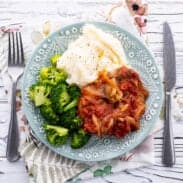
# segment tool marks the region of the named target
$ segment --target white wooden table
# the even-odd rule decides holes
[[[65,19],[69,21],[72,19],[76,20],[80,19],[84,16],[88,16],[88,19],[93,20],[97,16],[101,18],[113,5],[121,0],[80,0],[67,2],[62,0],[47,1],[43,0],[36,1],[36,0],[31,1],[15,0],[17,1],[9,0],[0,0],[0,26],[8,22],[25,22],[36,23],[40,21],[57,19],[61,21]],[[162,37],[162,24],[165,20],[169,22],[173,32],[175,43],[177,62],[177,86],[183,86],[183,13],[183,0],[148,0],[149,6],[149,15],[148,19],[149,25],[149,31],[148,31],[150,47],[155,56],[158,64],[162,66],[162,48],[163,44]],[[183,182],[183,132],[183,123],[174,122],[174,133],[176,160],[176,165],[172,168],[163,167],[161,163],[162,139],[162,133],[159,133],[155,138],[155,150],[156,164],[153,166],[145,168],[141,168],[134,170],[130,170],[114,175],[127,183],[141,182],[166,183],[176,183]],[[20,183],[24,183],[28,182],[28,177],[24,165],[23,160],[12,164],[4,161],[0,161],[0,183],[11,183],[15,182]],[[97,180],[92,180],[89,182],[97,182]],[[110,182],[108,179],[106,182]]]

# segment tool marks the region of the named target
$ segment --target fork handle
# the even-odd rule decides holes
[[[164,131],[164,135],[163,152],[163,163],[168,167],[172,167],[175,163],[175,157],[174,142],[172,129],[171,112],[171,96],[170,92],[166,92],[165,97],[165,118]]]
[[[11,115],[9,129],[8,136],[7,149],[7,153],[6,151],[7,158],[10,162],[14,162],[18,160],[20,157],[20,155],[18,151],[19,143],[19,135],[17,119],[16,110],[16,90],[17,82],[13,82],[12,85],[12,90],[11,107]]]

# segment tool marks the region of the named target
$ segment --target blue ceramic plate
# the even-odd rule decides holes
[[[49,57],[56,53],[63,53],[67,48],[69,43],[76,39],[81,33],[84,23],[73,24],[63,28],[51,35],[41,43],[39,47],[35,51],[31,59],[27,65],[24,73],[22,90],[23,102],[23,108],[30,125],[32,129],[35,133],[38,139],[51,149],[61,155],[75,160],[88,161],[98,161],[110,159],[116,157],[125,153],[136,147],[140,143],[143,141],[153,127],[159,116],[160,110],[162,103],[162,84],[160,78],[159,72],[153,57],[150,52],[142,42],[128,32],[114,25],[100,22],[90,22],[101,29],[112,34],[119,39],[124,48],[125,53],[129,63],[140,75],[144,84],[148,89],[150,93],[147,103],[147,109],[140,122],[140,128],[139,130],[128,135],[121,139],[117,139],[114,137],[106,137],[99,139],[94,135],[87,144],[83,148],[76,150],[72,149],[68,143],[59,147],[55,147],[49,144],[46,139],[44,131],[42,127],[44,120],[41,116],[39,111],[29,100],[27,94],[28,88],[33,84],[37,82],[39,70],[44,66],[49,65]]]

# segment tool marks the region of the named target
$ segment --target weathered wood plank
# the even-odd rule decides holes
[[[127,171],[137,176],[141,176],[146,177],[150,180],[147,182],[160,183],[181,183],[182,181],[183,180],[176,177],[172,177],[167,175],[167,173],[164,175],[160,174],[159,176],[159,171],[154,171],[154,172],[150,170],[149,171],[145,169],[136,169],[135,170],[131,170]]]
[[[156,33],[158,32],[150,32],[149,30],[148,35],[148,40],[150,44],[153,43],[163,43],[163,35],[162,37],[163,33],[162,35],[162,29],[160,34],[160,32]],[[178,44],[178,43],[183,41],[182,39],[183,33],[182,35],[174,33],[173,34],[175,43]]]
[[[0,174],[0,182],[3,183],[15,183],[13,182],[22,183],[28,183],[28,176],[25,169],[25,164],[23,160],[21,159],[20,161],[13,163],[9,163],[9,162],[5,160],[1,160],[0,163],[0,172],[1,170],[2,174]]]

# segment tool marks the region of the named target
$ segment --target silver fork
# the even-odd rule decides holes
[[[23,46],[21,34],[20,32],[13,33],[12,31],[12,33],[8,33],[8,75],[10,76],[12,83],[12,89],[11,108],[11,115],[9,128],[7,145],[7,149],[6,153],[7,159],[11,162],[17,161],[20,157],[18,150],[19,144],[19,134],[17,118],[16,113],[16,94],[17,82],[23,72],[24,62],[24,57]]]

